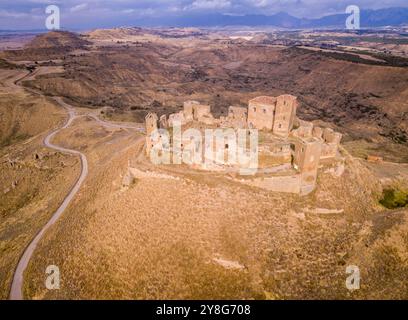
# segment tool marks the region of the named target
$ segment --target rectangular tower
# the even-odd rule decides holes
[[[196,101],[186,101],[185,103],[184,101],[184,106],[183,110],[184,114],[184,119],[185,117],[186,122],[190,122],[194,120],[194,107],[195,105],[199,105],[200,103]]]
[[[240,107],[230,106],[228,110],[228,115],[227,119],[234,127],[239,128],[245,128],[247,125],[247,116],[248,112],[247,108]]]
[[[148,113],[146,117],[145,118],[146,131],[146,135],[149,136],[155,131],[158,129],[158,117],[156,113]]]
[[[300,139],[295,142],[294,167],[300,171],[301,177],[301,194],[305,195],[311,192],[315,189],[317,181],[317,176],[320,160],[322,149],[322,141],[317,138],[309,138],[305,139]]]
[[[146,133],[146,151],[147,155],[150,155],[150,152],[154,145],[155,145],[156,141],[154,141],[153,133],[158,129],[158,117],[156,113],[147,113],[149,114],[145,117]]]
[[[273,131],[276,134],[280,136],[287,137],[293,128],[295,118],[298,105],[297,97],[290,95],[282,95],[276,98],[277,100],[274,120]]]
[[[248,127],[255,129],[268,131],[272,131],[273,127],[274,120],[274,116],[276,105],[277,99],[274,97],[265,96],[261,96],[256,98],[249,101],[248,114]]]

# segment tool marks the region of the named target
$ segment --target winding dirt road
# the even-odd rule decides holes
[[[43,144],[47,147],[61,152],[79,156],[81,160],[81,174],[72,188],[60,206],[47,223],[29,244],[21,257],[14,273],[9,298],[11,300],[24,300],[23,291],[24,273],[33,254],[43,236],[48,229],[55,224],[64,212],[80,189],[88,174],[88,162],[86,156],[82,153],[76,150],[68,149],[52,144],[51,139],[62,130],[68,128],[72,123],[75,118],[82,117],[77,115],[74,108],[65,102],[59,97],[54,97],[54,99],[59,105],[67,110],[69,117],[64,126],[55,130],[45,137]],[[106,127],[115,128],[134,129],[143,132],[143,130],[139,126],[135,126],[104,121],[98,118],[97,115],[91,113],[83,116],[88,116],[92,118],[100,124]],[[34,73],[29,73],[14,82],[15,85],[21,87],[21,81]],[[35,90],[22,87],[25,89],[32,93],[38,94],[42,94]]]
[[[76,117],[75,111],[72,109],[68,109],[69,117],[65,125],[49,134],[44,140],[44,145],[49,148],[65,153],[79,155],[81,160],[81,173],[75,184],[60,206],[47,223],[36,236],[25,250],[17,266],[13,279],[10,294],[10,300],[23,300],[23,280],[24,273],[33,254],[39,242],[45,233],[60,217],[76,195],[88,174],[88,164],[86,156],[82,153],[78,151],[64,148],[55,145],[50,142],[53,137],[62,130],[68,128]],[[60,103],[60,98],[55,99],[62,107],[66,107]]]

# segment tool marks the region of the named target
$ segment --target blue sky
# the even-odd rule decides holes
[[[335,13],[343,13],[348,5],[357,5],[364,9],[375,9],[391,7],[408,7],[408,0],[132,0],[26,0],[0,0],[0,29],[43,29],[46,16],[45,9],[48,5],[53,4],[59,6],[61,11],[61,26],[68,29],[84,29],[98,27],[105,27],[131,25],[137,25],[140,21],[153,17],[182,16],[214,12],[233,15],[260,14],[268,15],[283,11],[298,17],[314,18]]]

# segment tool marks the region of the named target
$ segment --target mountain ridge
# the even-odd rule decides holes
[[[285,12],[280,12],[273,15],[250,14],[237,16],[218,13],[193,15],[187,16],[179,16],[155,18],[140,20],[138,25],[148,26],[179,27],[216,27],[239,26],[268,26],[293,29],[302,28],[331,27],[345,27],[345,23],[349,14],[336,14],[314,19],[302,18],[295,17]],[[362,28],[408,25],[408,8],[400,7],[389,8],[376,10],[366,9],[362,9],[360,21]]]

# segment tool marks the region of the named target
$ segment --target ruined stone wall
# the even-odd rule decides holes
[[[333,143],[340,144],[340,143],[342,136],[340,133],[336,132],[334,132],[334,130],[329,128],[325,128],[323,132],[323,139],[324,139],[326,143]]]
[[[263,169],[264,168],[272,168],[283,164],[290,163],[291,165],[292,159],[292,152],[290,143],[279,142],[273,144],[263,145],[259,146],[259,167]]]
[[[240,183],[274,192],[290,193],[301,194],[301,177],[299,173],[295,175],[281,176],[276,176],[261,178],[249,179],[243,180],[245,179],[238,180]]]
[[[240,107],[230,106],[228,110],[228,114],[227,121],[232,127],[239,128],[244,128],[247,126],[248,116],[248,109],[246,108]]]
[[[331,144],[324,143],[323,142],[322,147],[321,159],[334,158],[337,156],[338,150],[338,145],[336,144],[331,143]]]
[[[338,150],[342,136],[340,133],[335,132],[329,128],[323,129],[319,127],[314,127],[312,123],[302,120],[298,120],[298,128],[293,131],[293,136],[303,139],[312,138],[318,139],[322,143],[321,150],[321,154],[320,159],[334,158],[338,155]]]
[[[167,141],[158,133],[160,132],[156,132],[146,137],[146,152],[147,156],[150,156],[152,150],[155,146],[160,152],[158,153],[160,154],[163,152],[169,152],[170,148],[169,141]]]
[[[322,159],[329,158],[334,158],[337,156],[340,143],[342,138],[341,134],[329,128],[327,128],[323,130],[322,137],[324,141],[322,148],[322,153],[321,157]]]
[[[313,129],[314,131],[313,123],[306,121],[305,121],[298,119],[297,124],[298,128],[294,130],[293,131],[293,135],[300,138],[311,138],[313,135]]]
[[[212,117],[211,111],[211,107],[208,105],[194,104],[196,105],[193,105],[194,120],[199,121],[200,121],[201,118],[208,117]]]
[[[323,139],[323,129],[319,127],[314,127],[312,133],[313,137],[321,139]]]
[[[204,116],[200,117],[198,121],[201,123],[205,124],[206,125],[211,126],[217,123],[216,119],[212,116],[212,114],[211,114],[207,116]]]
[[[213,116],[211,112],[211,107],[208,105],[203,105],[196,101],[185,101],[182,111],[172,114],[170,114],[168,119],[163,115],[160,119],[160,124],[162,128],[173,127],[177,123],[184,125],[193,121],[197,121],[207,125],[212,125],[216,123],[216,121]]]
[[[169,127],[173,127],[175,124],[176,123],[183,125],[187,123],[185,117],[184,118],[184,113],[185,112],[181,111],[180,112],[169,115],[168,123]]]

